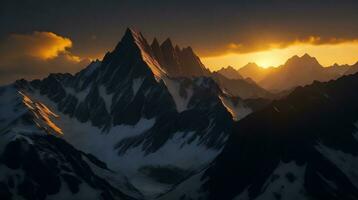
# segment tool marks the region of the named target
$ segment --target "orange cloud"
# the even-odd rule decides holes
[[[40,32],[36,31],[30,34],[12,34],[0,42],[0,84],[10,82],[20,78],[25,78],[30,79],[46,77],[50,73],[61,73],[65,72],[74,73],[87,65],[91,61],[87,58],[83,58],[75,55],[70,52],[73,43],[70,39],[51,32]]]
[[[44,60],[52,59],[62,54],[66,55],[67,58],[75,62],[79,62],[80,58],[71,54],[68,49],[72,47],[72,42],[69,38],[63,37],[51,32],[40,32],[36,31],[31,34],[13,34],[8,37],[0,46],[0,51],[6,54],[8,58],[15,58],[19,57],[28,56]]]
[[[58,56],[59,53],[66,51],[66,48],[72,47],[72,42],[70,39],[56,35],[55,33],[49,32],[39,32],[35,31],[32,35],[28,35],[14,34],[10,36],[10,40],[16,41],[18,44],[22,44],[24,53],[29,55],[43,59],[50,59]]]

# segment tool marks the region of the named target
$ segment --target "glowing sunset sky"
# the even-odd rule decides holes
[[[122,36],[127,27],[132,27],[141,31],[150,42],[155,37],[162,41],[169,37],[182,47],[191,45],[207,67],[213,70],[230,65],[240,67],[249,62],[255,62],[262,66],[276,66],[284,63],[289,57],[306,53],[316,57],[322,65],[327,66],[334,63],[345,64],[352,64],[358,61],[358,1],[354,0],[249,0],[225,0],[221,1],[207,0],[190,0],[174,1],[158,0],[154,1],[140,0],[108,0],[104,1],[94,0],[51,0],[47,1],[33,0],[5,0],[0,2],[0,61],[0,83],[7,83],[23,77],[28,78],[37,78],[46,76],[49,72],[69,72],[73,73],[84,67],[91,59],[99,58],[107,52],[113,49]]]
[[[287,59],[295,55],[301,56],[306,53],[317,58],[321,65],[326,66],[330,66],[336,63],[339,64],[347,64],[351,65],[358,62],[358,41],[351,41],[337,44],[329,44],[315,45],[307,43],[303,44],[297,44],[287,47],[281,48],[277,48],[266,50],[260,51],[241,54],[239,53],[228,53],[223,55],[207,57],[202,57],[202,62],[212,70],[216,70],[229,65],[239,68],[250,62],[254,62],[262,67],[279,66],[285,63]]]

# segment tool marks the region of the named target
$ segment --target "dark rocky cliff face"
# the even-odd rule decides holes
[[[94,63],[74,76],[63,74],[53,74],[41,81],[37,80],[30,82],[18,83],[19,88],[23,88],[31,90],[39,90],[42,95],[57,103],[58,110],[82,122],[88,122],[97,127],[107,130],[114,126],[122,124],[135,125],[142,118],[150,119],[156,117],[157,123],[144,139],[142,135],[139,141],[127,143],[122,141],[118,146],[126,150],[130,145],[141,142],[146,138],[152,140],[148,144],[155,144],[160,146],[148,148],[154,150],[160,147],[174,132],[183,131],[196,131],[203,141],[210,146],[220,148],[224,141],[215,139],[223,132],[228,134],[232,122],[230,114],[228,113],[218,97],[222,92],[215,82],[208,78],[185,78],[173,79],[167,76],[165,66],[158,76],[147,63],[157,61],[152,59],[153,51],[141,34],[128,30],[113,52],[107,53],[102,62]],[[185,110],[179,110],[169,88],[174,83],[180,99],[187,102]],[[194,58],[190,58],[193,54],[191,49],[183,49],[179,55],[187,57],[186,61],[180,60],[189,64]],[[212,129],[215,133],[209,134],[204,131],[209,125],[211,120],[218,121],[217,128]],[[161,45],[161,49],[172,49],[171,42],[168,40]],[[76,93],[85,93],[81,101]],[[210,138],[204,138],[199,134],[205,134]],[[159,64],[155,70],[162,70]],[[162,142],[156,142],[158,136]],[[178,56],[175,52],[172,56]]]
[[[358,113],[358,94],[355,89],[358,85],[358,75],[353,75],[325,83],[316,82],[312,85],[305,87],[299,87],[286,98],[274,102],[267,107],[249,116],[236,124],[232,134],[229,139],[227,146],[206,173],[208,180],[205,186],[209,192],[210,199],[231,199],[244,193],[248,195],[246,199],[264,198],[269,199],[291,199],[298,196],[302,199],[358,199],[357,161],[358,149],[357,131]]]
[[[98,171],[93,171],[96,169],[112,173],[107,167],[105,163],[101,162],[91,155],[80,152],[63,140],[51,135],[45,136],[31,136],[24,139],[19,138],[9,142],[5,147],[0,159],[0,165],[2,176],[0,183],[0,195],[1,199],[18,199],[19,197],[30,200],[37,199],[39,200],[51,198],[58,199],[63,197],[72,198],[120,199],[133,199],[113,186],[103,178],[98,175]]]
[[[191,47],[187,47],[182,49],[178,46],[173,46],[172,42],[169,38],[163,42],[160,46],[158,42],[155,38],[151,46],[152,50],[155,57],[163,68],[167,71],[170,76],[175,77],[192,77],[209,76],[210,72],[201,62],[199,57],[194,53]]]

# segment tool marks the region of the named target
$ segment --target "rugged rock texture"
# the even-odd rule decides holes
[[[225,149],[206,174],[210,177],[206,185],[210,192],[210,199],[231,199],[240,194],[244,196],[245,191],[249,199],[258,199],[262,198],[271,199],[290,199],[299,197],[303,199],[358,199],[358,181],[357,176],[358,152],[357,128],[358,116],[358,95],[354,88],[358,87],[358,76],[354,75],[325,83],[316,82],[312,85],[298,88],[285,99],[273,102],[271,105],[239,122],[236,126]]]
[[[236,123],[226,146],[222,152],[209,168],[189,178],[165,195],[161,199],[242,199],[250,200],[273,199],[287,200],[292,199],[338,199],[349,200],[358,198],[358,139],[357,135],[358,131],[358,94],[356,90],[358,83],[358,75],[356,74],[325,83],[316,82],[309,86],[298,88],[286,98],[276,101]]]
[[[274,91],[280,91],[285,90],[299,86],[302,86],[310,84],[315,80],[320,81],[326,81],[335,78],[325,71],[324,67],[321,66],[315,58],[311,57],[307,54],[301,57],[295,56],[291,58],[282,66],[276,68],[262,80],[258,83],[263,87],[269,90]]]
[[[77,162],[81,162],[80,156],[86,161],[91,158],[101,167],[106,166],[104,170],[84,172],[95,181],[97,175],[99,184],[94,190],[103,193],[107,199],[144,198],[152,198],[166,191],[192,173],[206,166],[220,153],[231,131],[233,121],[241,119],[253,111],[242,99],[223,92],[213,79],[206,77],[198,77],[206,74],[206,70],[190,48],[181,49],[177,47],[173,48],[169,40],[160,45],[155,40],[151,47],[141,33],[128,29],[113,51],[106,54],[102,61],[96,61],[75,75],[67,74],[52,74],[45,79],[32,81],[20,80],[12,85],[2,88],[0,107],[1,111],[0,120],[1,137],[25,137],[31,139],[31,147],[51,148],[55,158],[64,154],[56,142],[61,142],[67,148],[73,148],[73,156],[78,155]],[[78,182],[88,183],[75,173],[80,171],[73,171],[75,178],[67,176],[63,179],[71,180],[77,189]],[[41,198],[54,193],[51,189],[50,194],[40,185]],[[4,189],[6,195],[20,195],[19,191]],[[169,75],[182,69],[183,77]],[[0,145],[2,149],[12,143],[10,139]],[[0,176],[0,181],[7,181],[8,170],[5,176]],[[95,194],[91,199],[100,199]],[[18,156],[14,162],[21,162]],[[58,195],[53,199],[62,199]],[[48,138],[47,134],[55,135]],[[22,168],[18,173],[24,173]],[[60,172],[55,175],[62,176]]]
[[[168,37],[160,46],[156,38],[154,39],[151,45],[154,57],[158,60],[159,64],[163,67],[171,77],[190,77],[209,76],[210,72],[201,62],[199,57],[194,53],[191,47],[187,47],[182,49],[178,46],[173,46],[172,42]]]

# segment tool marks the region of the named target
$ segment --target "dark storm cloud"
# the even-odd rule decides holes
[[[0,2],[0,37],[5,38],[14,33],[23,34],[28,34],[34,31],[51,32],[68,37],[74,43],[70,52],[81,57],[97,57],[112,49],[120,39],[126,27],[130,26],[140,30],[150,39],[156,36],[162,41],[169,36],[175,41],[183,46],[191,45],[201,56],[216,55],[229,51],[242,52],[247,52],[266,49],[275,44],[283,47],[298,41],[304,41],[312,37],[320,38],[319,44],[329,43],[335,39],[341,41],[357,40],[358,36],[358,1],[348,0],[295,0],[291,1],[285,0],[224,0],[220,1],[206,0],[192,0],[170,1],[159,0],[155,1],[141,0],[118,0],[114,1],[104,0],[50,0],[46,1],[34,0],[6,0]]]

